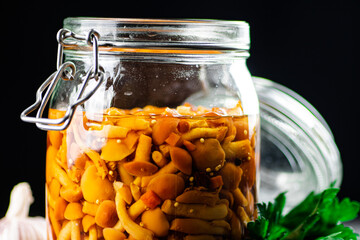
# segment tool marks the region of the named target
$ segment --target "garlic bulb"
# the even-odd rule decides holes
[[[46,239],[46,223],[44,217],[28,217],[29,209],[34,200],[32,194],[31,189],[29,184],[25,182],[16,185],[13,189],[10,196],[10,202],[9,207],[4,218],[0,219],[0,240],[41,240]]]

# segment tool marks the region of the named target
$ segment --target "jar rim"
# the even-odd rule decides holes
[[[100,44],[106,45],[126,47],[126,46],[135,47],[155,47],[205,49],[249,50],[250,46],[249,25],[246,21],[203,19],[160,19],[138,18],[108,18],[86,17],[69,17],[64,20],[64,27],[77,34],[85,35],[92,29],[96,31],[100,34]]]

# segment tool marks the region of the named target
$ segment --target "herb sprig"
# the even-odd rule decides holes
[[[358,215],[360,208],[360,202],[352,201],[348,198],[344,198],[341,202],[337,197],[339,189],[331,187],[318,194],[311,192],[303,201],[284,216],[283,211],[285,205],[286,199],[285,193],[279,194],[274,201],[267,204],[263,203],[258,204],[259,216],[256,221],[248,223],[247,227],[250,239],[261,240],[277,240],[288,239],[305,240],[309,239],[314,240],[358,240],[359,234],[353,232],[352,228],[346,227],[341,223],[355,219]]]

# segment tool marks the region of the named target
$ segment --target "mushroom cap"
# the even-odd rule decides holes
[[[89,202],[93,203],[97,200],[101,201],[114,198],[115,194],[112,184],[107,178],[102,179],[98,174],[97,169],[94,165],[92,165],[87,168],[82,176],[81,181],[81,188],[83,195],[84,199]]]
[[[119,161],[123,159],[129,155],[133,152],[134,152],[135,148],[131,149],[129,149],[125,143],[121,142],[120,143],[116,140],[118,139],[109,139],[106,143],[102,148],[101,154],[101,158],[107,161]]]
[[[162,200],[170,199],[174,199],[185,190],[185,183],[182,177],[179,176],[175,174],[161,174],[150,181],[148,187],[147,185],[147,190],[151,190],[157,194]]]
[[[193,189],[195,190],[190,190],[186,191],[177,197],[176,200],[177,202],[186,203],[198,203],[205,204],[210,206],[214,206],[219,200],[220,202],[219,196],[217,193],[213,192],[203,191],[197,190]]]
[[[239,187],[240,182],[242,177],[242,173],[243,173],[241,168],[230,162],[227,162],[219,172],[222,177],[223,181],[223,187],[231,191],[234,190]]]
[[[170,117],[167,117],[163,118],[158,118],[152,129],[152,136],[153,142],[157,145],[164,143],[165,139],[169,136],[171,132],[174,132],[177,127],[178,123],[180,120],[176,118]]]
[[[151,175],[158,170],[158,167],[155,165],[151,163],[143,161],[133,161],[122,164],[124,167],[129,174],[136,176],[141,176],[139,177],[145,176],[149,176]]]
[[[213,138],[207,138],[209,139],[204,139],[204,141],[196,140],[194,143],[196,147],[195,151],[191,151],[191,153],[192,157],[195,167],[201,171],[205,171],[209,168],[213,171],[217,166],[225,164],[224,163],[225,157],[225,153],[220,144],[218,140]]]
[[[122,240],[127,238],[125,234],[119,230],[114,228],[104,228],[103,231],[103,235],[105,239],[113,239]]]
[[[170,153],[171,159],[173,162],[176,168],[187,175],[191,175],[192,171],[192,158],[190,154],[185,150],[181,148],[177,147],[171,147],[170,149]]]
[[[167,236],[170,226],[170,225],[165,215],[160,209],[158,206],[157,208],[148,210],[143,213],[141,219],[141,221],[144,225],[144,227],[154,232],[155,236],[159,237],[163,237]]]
[[[105,200],[100,204],[98,208],[95,217],[95,223],[103,228],[109,227],[113,227],[117,222],[119,220],[117,215],[115,202],[110,200]]]

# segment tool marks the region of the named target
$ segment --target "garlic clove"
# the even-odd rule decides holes
[[[28,217],[29,213],[30,206],[33,202],[34,201],[29,183],[23,182],[18,184],[13,188],[13,189],[10,196],[10,202],[9,207],[6,213],[5,217],[9,218],[20,217],[18,218],[23,218]]]
[[[30,206],[34,200],[29,183],[23,182],[16,185],[13,189],[10,196],[10,202],[9,207],[4,218],[0,219],[0,240],[34,240],[32,239],[41,240],[46,239],[46,223],[44,217],[29,217],[29,212]]]

